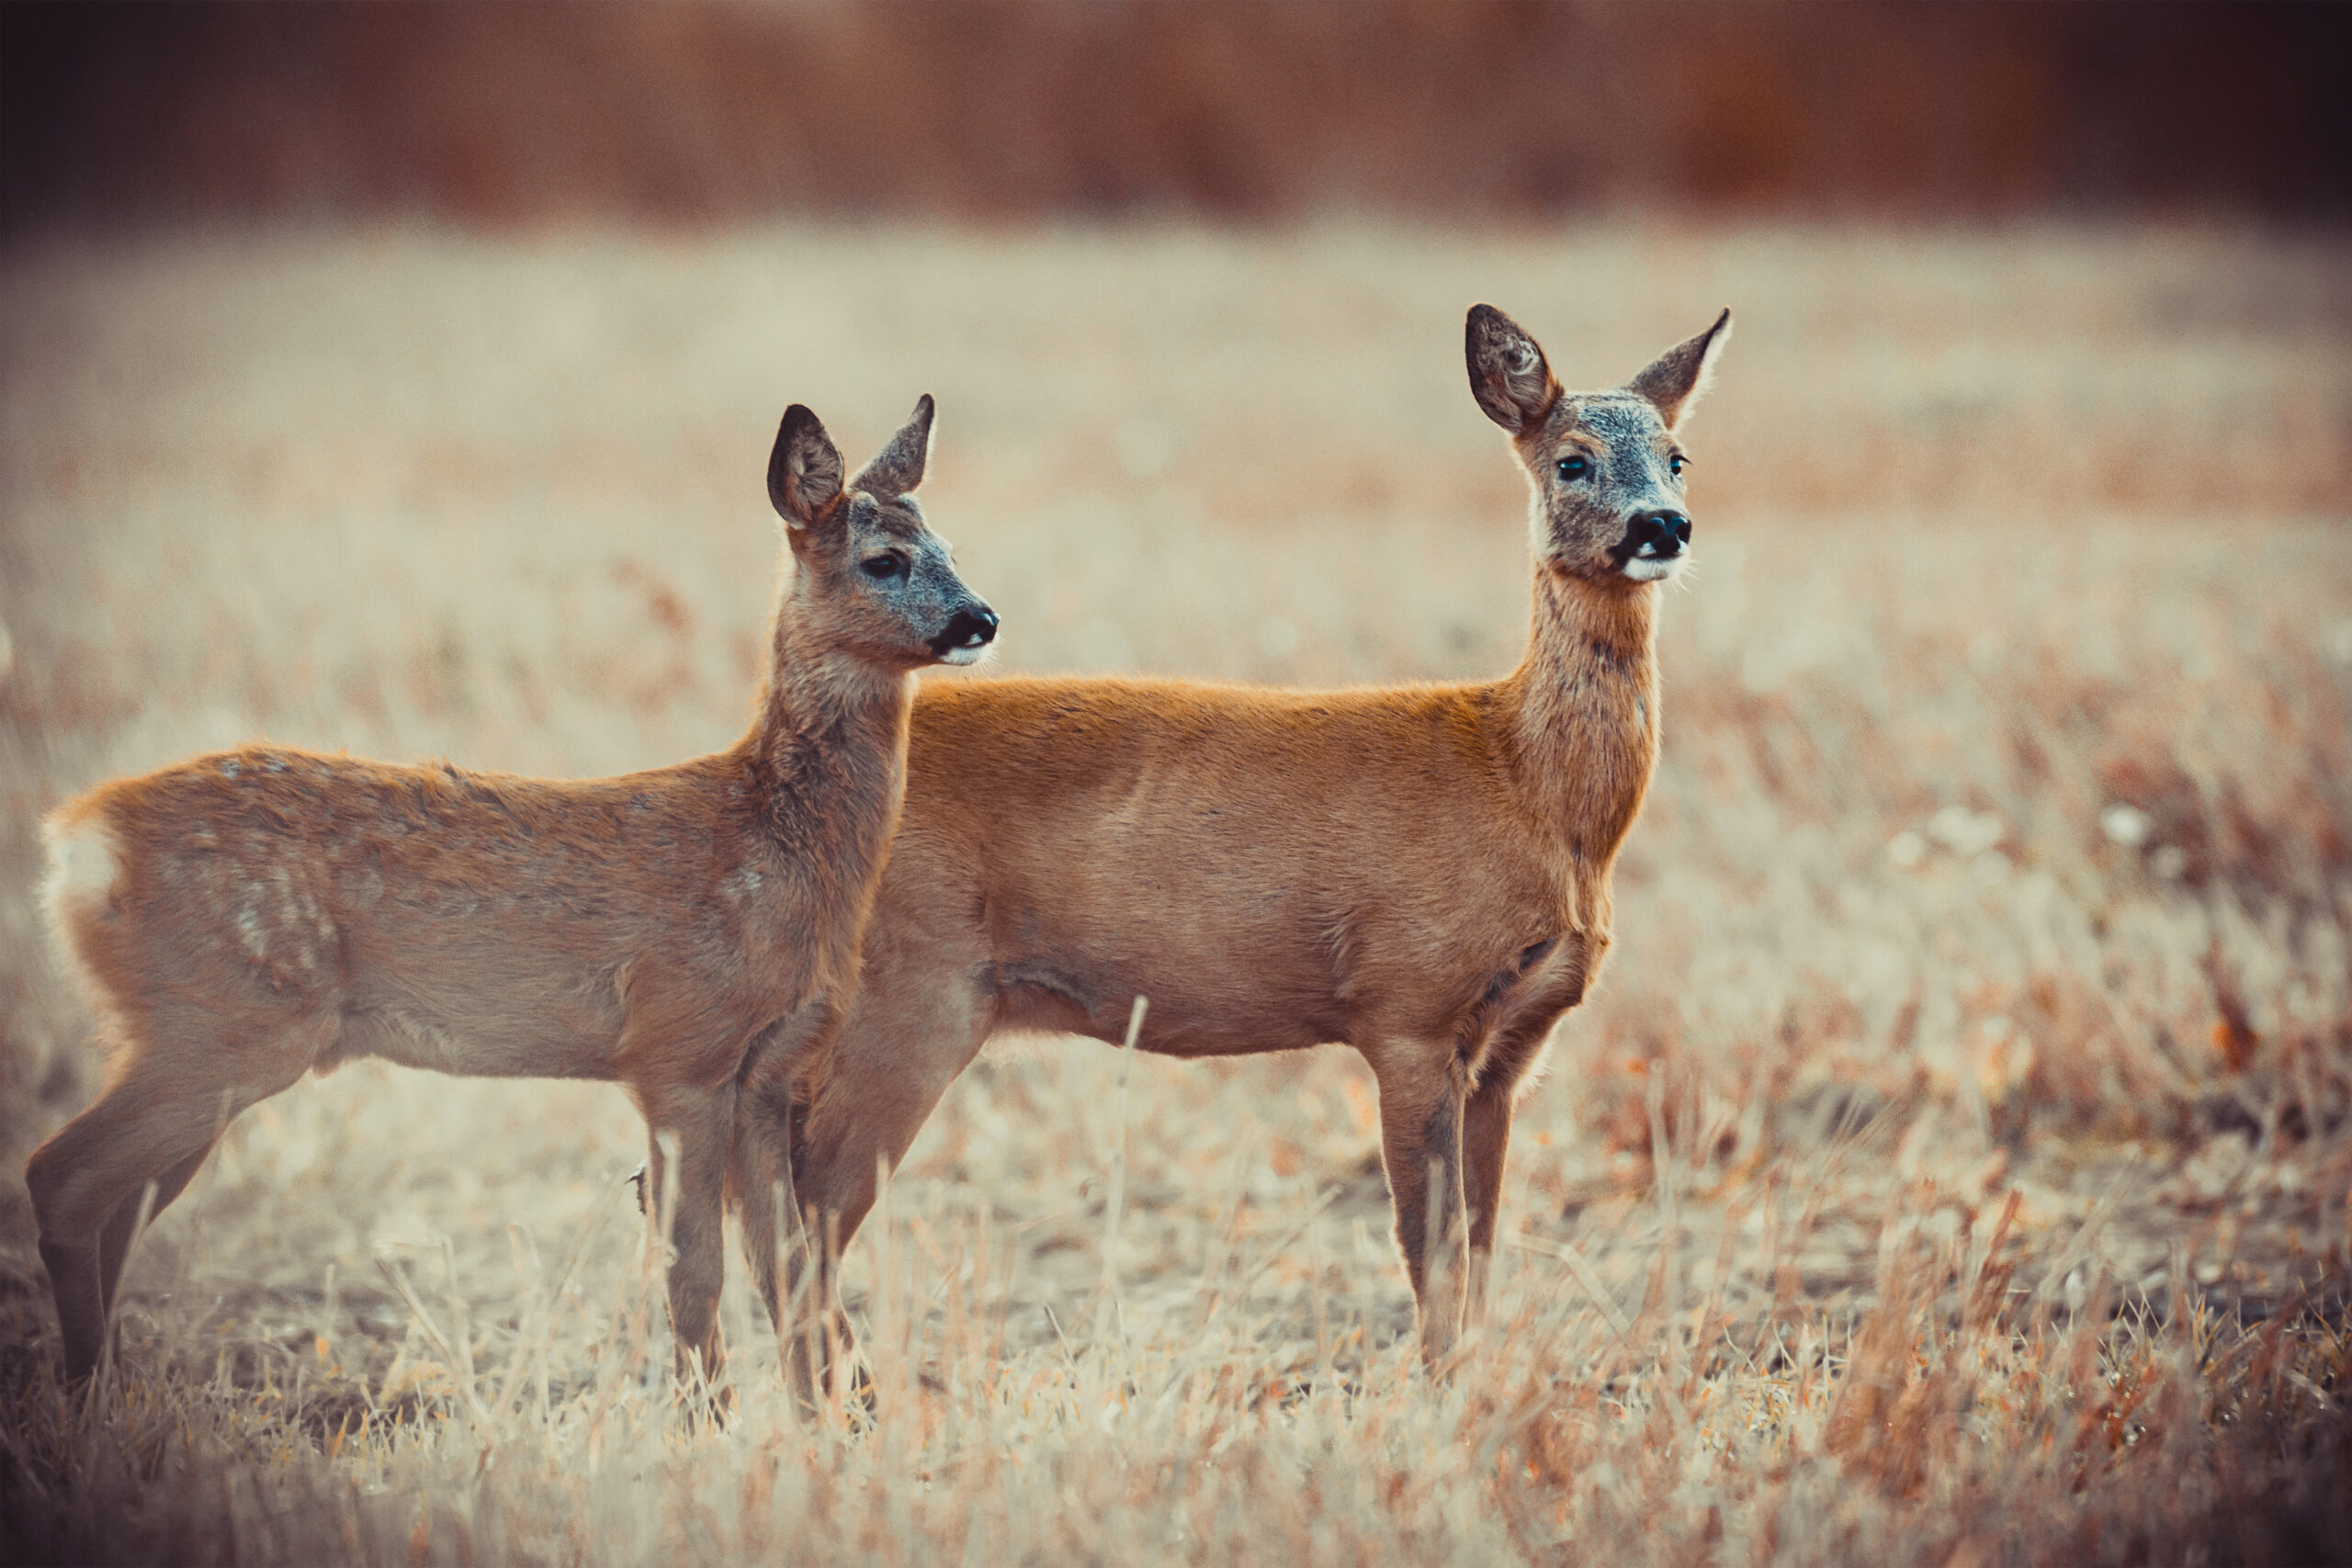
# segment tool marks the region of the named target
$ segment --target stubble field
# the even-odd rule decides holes
[[[152,1562],[1415,1561],[1965,1563],[2316,1561],[2352,1554],[2346,1303],[2352,1207],[2352,264],[2340,238],[2196,230],[1972,232],[1645,227],[1464,236],[1340,225],[1286,233],[780,229],[706,239],[275,231],[20,247],[0,279],[0,1559]],[[347,1067],[252,1111],[132,1260],[114,1381],[85,1406],[63,1399],[21,1160],[96,1090],[84,1010],[50,962],[36,902],[39,814],[86,784],[248,738],[569,776],[619,772],[724,746],[745,720],[779,549],[761,483],[777,412],[806,400],[860,457],[929,389],[942,407],[926,507],[1005,621],[1004,669],[1140,670],[1314,683],[1457,676],[1508,669],[1526,626],[1522,481],[1463,382],[1461,311],[1484,298],[1526,323],[1572,386],[1614,382],[1732,304],[1738,333],[1690,435],[1698,565],[1664,610],[1665,758],[1618,874],[1616,952],[1520,1113],[1492,1311],[1448,1379],[1420,1372],[1387,1222],[1371,1077],[1341,1050],[1185,1066],[1070,1041],[997,1042],[947,1097],[849,1258],[876,1412],[797,1420],[736,1259],[725,1304],[739,1417],[697,1430],[669,1405],[658,1284],[629,1187],[643,1129],[616,1090]]]

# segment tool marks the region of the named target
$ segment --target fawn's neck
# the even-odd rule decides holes
[[[818,633],[805,606],[787,590],[775,615],[770,666],[751,731],[743,740],[766,829],[781,849],[808,863],[820,882],[842,890],[871,891],[903,799],[909,717],[914,691],[912,673],[881,669],[851,657]]]
[[[1505,682],[1512,716],[1521,787],[1534,814],[1553,826],[1578,863],[1605,873],[1641,805],[1657,756],[1658,708],[1654,642],[1657,585],[1589,581],[1539,567],[1535,574],[1533,618],[1529,645],[1521,665]]]

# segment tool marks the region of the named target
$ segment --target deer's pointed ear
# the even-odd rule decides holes
[[[805,406],[796,403],[785,412],[769,464],[767,481],[771,502],[790,529],[804,529],[817,521],[841,494],[843,468],[842,457],[816,415]]]
[[[1654,404],[1668,430],[1675,429],[1706,390],[1713,378],[1721,352],[1731,334],[1731,311],[1726,308],[1708,330],[1668,351],[1632,380],[1628,389]]]
[[[918,489],[924,476],[931,445],[934,408],[933,399],[927,393],[921,397],[910,420],[854,480],[851,488],[866,491],[879,496],[905,494]]]
[[[1483,303],[1470,309],[1465,328],[1465,355],[1471,389],[1479,405],[1494,422],[1514,434],[1525,434],[1550,413],[1562,390],[1537,343],[1500,310]]]

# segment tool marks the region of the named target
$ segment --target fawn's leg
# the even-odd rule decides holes
[[[1372,1062],[1379,1087],[1384,1160],[1395,1213],[1396,1232],[1416,1302],[1423,1361],[1434,1367],[1453,1348],[1462,1327],[1465,1240],[1463,1149],[1464,1091],[1457,1064],[1450,1046],[1396,1049]]]
[[[38,1220],[40,1253],[57,1305],[67,1381],[77,1383],[95,1370],[102,1351],[107,1313],[142,1191],[149,1180],[158,1182],[158,1210],[191,1179],[222,1127],[240,1111],[288,1087],[308,1066],[307,1051],[246,1052],[241,1063],[229,1042],[238,1032],[211,1021],[177,1037],[170,1060],[141,1039],[126,1047],[122,1073],[90,1107],[45,1142],[28,1161],[27,1180]]]
[[[730,1082],[718,1089],[673,1087],[642,1097],[650,1133],[647,1195],[657,1215],[674,1181],[674,1208],[671,1216],[668,1296],[682,1388],[695,1388],[696,1374],[715,1386],[724,1361],[718,1319],[718,1304],[724,1276],[723,1215],[727,1175],[734,1122],[735,1088]],[[665,1137],[674,1140],[678,1156],[673,1172],[663,1146]]]
[[[111,1314],[119,1283],[147,1188],[143,1181],[140,1189],[119,1201],[103,1227],[98,1267],[102,1314]],[[154,1196],[149,1206],[148,1220],[151,1224],[186,1189],[217,1144],[218,1138],[209,1139],[202,1148],[153,1179]]]
[[[732,1181],[753,1283],[776,1329],[782,1357],[789,1369],[802,1303],[786,1301],[786,1275],[803,1276],[797,1254],[804,1245],[801,1211],[794,1198],[791,1140],[796,1116],[805,1111],[811,1071],[824,1068],[817,1055],[828,1055],[842,1010],[829,998],[817,998],[770,1027],[756,1043],[744,1068],[736,1102]]]

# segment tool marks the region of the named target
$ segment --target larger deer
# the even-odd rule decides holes
[[[742,1197],[753,1257],[773,1256],[775,1168],[729,1169],[740,1100],[786,1098],[815,1075],[854,985],[861,937],[903,795],[908,718],[917,667],[977,660],[998,622],[958,578],[912,497],[927,465],[933,407],[927,395],[885,450],[844,486],[840,456],[813,412],[797,404],[782,419],[767,481],[797,564],[774,613],[771,666],[750,729],[728,750],[670,767],[591,782],[540,780],[253,745],[100,785],[50,815],[51,919],[114,1050],[102,1096],[33,1154],[27,1172],[71,1380],[85,1379],[98,1361],[117,1282],[143,1201],[158,1213],[187,1187],[232,1116],[313,1071],[361,1055],[465,1075],[617,1079],[649,1120],[657,1191],[669,1145],[676,1155],[669,1301],[683,1371],[718,1372],[724,1191]]]
[[[1534,615],[1524,660],[1496,682],[1314,692],[1170,681],[1010,678],[927,685],[915,702],[906,813],[865,941],[865,983],[839,1039],[831,1077],[794,1135],[794,1179],[814,1234],[845,1245],[874,1200],[878,1162],[895,1166],[947,1086],[993,1032],[1024,1028],[1121,1039],[1135,996],[1150,998],[1142,1047],[1182,1057],[1238,1055],[1346,1043],[1363,1053],[1378,1082],[1384,1158],[1425,1356],[1443,1356],[1484,1288],[1514,1102],[1555,1022],[1585,995],[1610,941],[1611,865],[1651,779],[1660,732],[1653,636],[1660,584],[1682,565],[1690,536],[1677,432],[1706,384],[1729,333],[1729,311],[1615,391],[1565,394],[1533,338],[1483,304],[1466,321],[1467,373],[1477,404],[1508,433],[1533,487]],[[818,1250],[815,1286],[840,1335],[829,1249]]]

